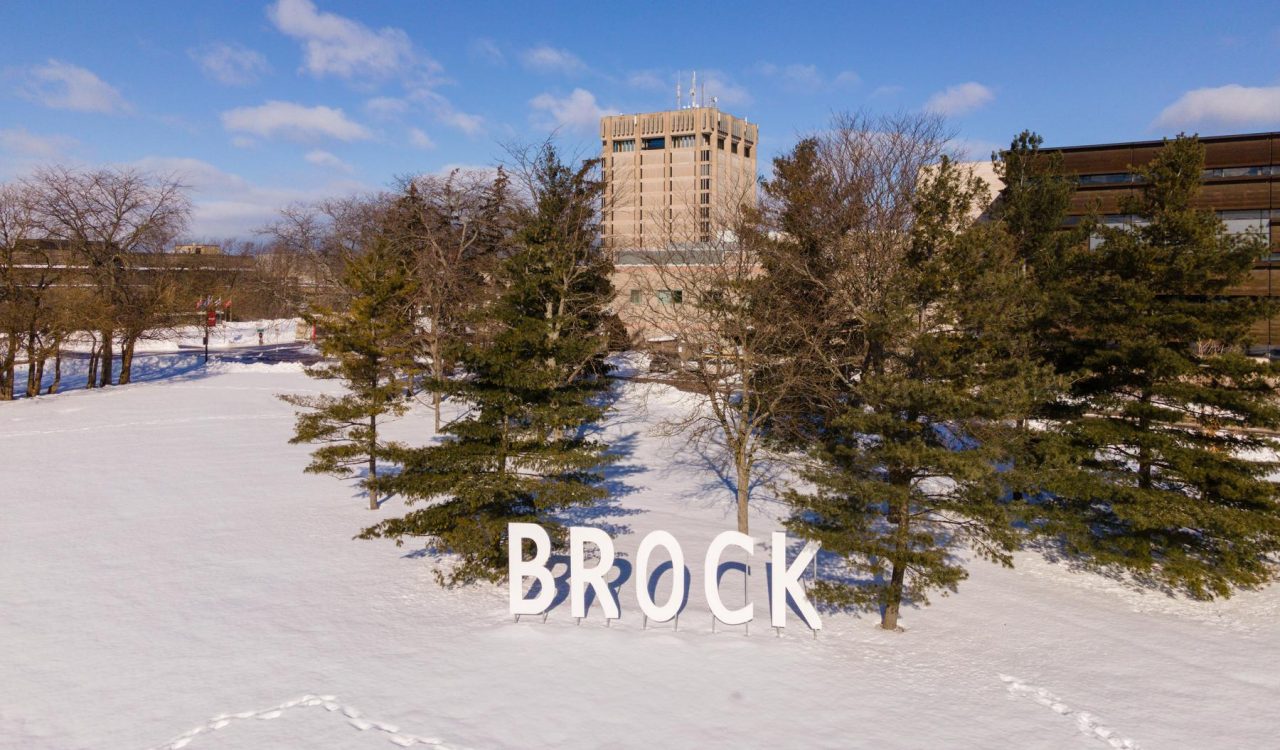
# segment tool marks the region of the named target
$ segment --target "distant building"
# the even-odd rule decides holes
[[[600,119],[604,182],[603,237],[610,248],[660,248],[670,244],[710,243],[721,228],[721,215],[745,200],[755,203],[757,126],[708,106],[652,113],[610,116]]]
[[[222,249],[219,245],[201,244],[186,244],[175,246],[173,250],[174,254],[193,255],[223,255]]]
[[[1214,211],[1222,220],[1227,232],[1241,234],[1252,231],[1265,239],[1269,246],[1257,260],[1246,282],[1231,292],[1254,297],[1280,297],[1280,132],[1266,133],[1199,137],[1205,148],[1205,163],[1196,205]],[[1043,149],[1062,153],[1064,170],[1075,178],[1078,187],[1068,211],[1067,224],[1075,224],[1093,212],[1108,226],[1132,226],[1137,217],[1120,212],[1123,199],[1129,196],[1136,196],[1141,187],[1133,168],[1150,162],[1165,142],[1156,140]],[[1257,323],[1252,332],[1254,352],[1280,352],[1280,317]],[[995,196],[1003,186],[986,162],[974,172],[988,181]]]
[[[600,125],[603,180],[602,233],[605,246],[613,251],[617,271],[613,281],[619,295],[616,308],[630,330],[642,329],[635,312],[655,304],[665,306],[684,304],[683,289],[657,289],[654,263],[696,264],[714,262],[731,236],[732,219],[742,205],[756,205],[758,126],[711,106],[698,106],[697,97],[690,96],[690,107],[665,111],[602,117]]]

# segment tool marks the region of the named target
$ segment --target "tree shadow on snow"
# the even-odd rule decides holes
[[[1056,539],[1037,539],[1028,543],[1025,549],[1036,553],[1048,562],[1065,567],[1071,573],[1078,574],[1095,575],[1116,583],[1130,591],[1142,594],[1159,593],[1170,599],[1184,599],[1190,601],[1201,601],[1184,590],[1154,576],[1118,566],[1110,566],[1097,564],[1067,550],[1063,541]]]
[[[136,354],[131,370],[131,384],[149,383],[164,381],[182,382],[199,380],[217,374],[217,370],[211,370],[204,365],[203,355],[180,353]],[[87,389],[88,381],[88,357],[77,354],[64,355],[58,394]],[[27,370],[21,366],[15,374],[15,397],[24,398],[27,382]],[[53,363],[51,359],[46,365],[41,384],[41,393],[51,385],[53,380]],[[113,382],[118,381],[121,368],[120,360],[116,358],[113,362]],[[113,385],[105,389],[109,391],[120,386]]]
[[[738,485],[736,471],[728,451],[720,441],[709,442],[690,439],[670,455],[665,473],[684,472],[698,477],[689,485],[688,502],[704,507],[724,507],[729,514],[736,512]],[[785,463],[765,455],[759,455],[753,467],[748,492],[748,504],[753,512],[780,502],[773,490],[788,472]]]

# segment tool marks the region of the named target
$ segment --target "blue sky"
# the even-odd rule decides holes
[[[935,110],[947,115],[962,147],[981,158],[1022,128],[1037,130],[1053,145],[1154,138],[1184,130],[1209,134],[1280,129],[1280,3],[763,3],[636,3],[349,2],[334,0],[277,0],[253,2],[76,2],[8,0],[0,9],[0,27],[8,32],[0,54],[0,179],[18,178],[40,164],[125,165],[181,174],[194,189],[193,238],[250,237],[282,204],[389,186],[398,175],[496,163],[504,142],[539,140],[555,129],[568,148],[591,153],[599,114],[670,108],[677,74],[695,71],[722,108],[761,124],[761,168],[804,133],[821,128],[835,110]]]

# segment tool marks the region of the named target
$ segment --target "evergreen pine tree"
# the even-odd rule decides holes
[[[350,476],[356,467],[364,466],[367,472],[360,484],[367,492],[370,509],[376,510],[384,493],[378,471],[378,460],[387,458],[389,447],[379,437],[379,418],[401,414],[406,410],[397,376],[411,364],[414,323],[413,283],[402,258],[381,235],[362,253],[346,259],[341,282],[350,296],[346,309],[319,309],[306,317],[322,333],[318,344],[326,360],[306,370],[311,377],[341,381],[346,389],[344,395],[281,395],[282,400],[306,410],[298,414],[292,443],[320,443],[306,472]]]
[[[839,409],[826,419],[815,467],[806,474],[817,491],[788,493],[795,510],[787,526],[844,558],[850,568],[871,580],[819,582],[818,598],[837,605],[879,606],[882,628],[895,629],[903,601],[926,603],[929,590],[953,591],[967,575],[954,551],[965,542],[979,555],[1008,565],[1020,541],[1018,505],[1010,502],[1001,467],[1008,464],[1017,422],[1042,396],[1051,379],[1048,369],[1013,344],[1013,333],[1028,326],[1027,287],[1013,241],[998,223],[974,224],[969,217],[984,188],[971,176],[946,159],[921,180],[914,202],[914,217],[909,244],[874,315],[865,325],[865,366],[847,381]]]
[[[1203,171],[1203,148],[1195,138],[1180,137],[1165,144],[1151,163],[1137,170],[1141,188],[1121,209],[1136,218],[1133,227],[1097,227],[1098,247],[1076,247],[1061,270],[1071,307],[1054,335],[1061,339],[1057,365],[1072,376],[1073,389],[1056,416],[1066,452],[1040,467],[1045,493],[1042,531],[1060,544],[1065,555],[1105,570],[1126,571],[1148,583],[1202,597],[1229,595],[1233,587],[1253,587],[1274,577],[1273,555],[1280,547],[1280,509],[1276,484],[1266,478],[1276,468],[1271,441],[1246,430],[1280,426],[1272,367],[1244,355],[1250,326],[1267,313],[1263,302],[1225,292],[1243,280],[1266,246],[1261,236],[1228,235],[1218,217],[1194,203]]]
[[[605,311],[613,293],[608,277],[613,267],[599,240],[597,219],[600,189],[591,161],[576,170],[564,165],[550,145],[540,151],[528,174],[532,205],[518,220],[512,250],[494,273],[498,296],[472,319],[473,340],[454,353],[467,375],[451,384],[452,396],[471,407],[465,416],[443,428],[444,440],[434,445],[401,449],[396,454],[404,469],[388,486],[421,507],[363,530],[360,538],[420,536],[430,538],[437,550],[457,555],[457,564],[437,578],[450,585],[505,577],[507,523],[531,522],[543,525],[560,544],[567,533],[556,514],[572,507],[590,506],[607,496],[598,467],[606,461],[606,445],[589,437],[587,429],[604,415],[603,392],[607,387]]]
[[[1009,148],[993,155],[993,167],[1003,186],[987,213],[991,221],[999,223],[1009,238],[1027,282],[1020,290],[1024,296],[1025,324],[1008,328],[1006,346],[1020,357],[1039,361],[1053,370],[1063,357],[1064,329],[1070,326],[1070,314],[1075,305],[1064,270],[1065,257],[1088,237],[1087,221],[1070,228],[1064,225],[1076,188],[1075,180],[1065,173],[1061,152],[1041,150],[1042,137],[1025,130],[1012,139]],[[1013,458],[1003,475],[1014,499],[1020,501],[1041,491],[1042,475],[1064,461],[1069,452],[1063,449],[1060,435],[1053,431],[1027,428],[1060,413],[1068,378],[1061,374],[1043,393],[1043,399],[1019,421],[1018,445],[1012,448]]]
[[[1062,250],[1070,245],[1074,235],[1060,231],[1075,192],[1075,183],[1064,171],[1061,152],[1041,150],[1043,138],[1032,131],[1024,131],[1014,137],[1008,149],[993,155],[993,168],[1003,187],[989,210],[991,219],[1003,222],[1006,232],[1010,235],[1020,259],[1030,274],[1042,269],[1051,277]]]

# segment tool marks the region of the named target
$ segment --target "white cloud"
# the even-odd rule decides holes
[[[362,76],[381,77],[404,70],[416,63],[435,66],[431,61],[417,59],[408,35],[401,29],[390,27],[374,30],[354,20],[330,12],[321,12],[311,0],[278,0],[266,10],[268,17],[281,32],[302,42],[304,49],[304,68],[313,75],[319,77],[331,74],[347,79]]]
[[[973,161],[989,163],[993,152],[997,152],[1008,148],[1008,143],[1003,144],[983,139],[959,138],[952,140],[949,146],[955,157],[964,161]]]
[[[634,88],[652,91],[660,91],[669,87],[674,92],[674,82],[670,83],[665,82],[659,75],[651,71],[638,71],[629,75],[627,79],[627,84]]]
[[[190,187],[194,206],[189,234],[194,237],[220,238],[229,237],[248,238],[278,217],[280,209],[288,205],[354,194],[367,190],[367,186],[345,177],[337,177],[305,189],[254,184],[237,175],[229,173],[199,159],[151,156],[129,164],[142,170],[176,176]]]
[[[576,55],[566,50],[554,48],[547,45],[543,45],[526,50],[521,57],[523,63],[526,68],[543,73],[562,73],[569,74],[578,73],[586,70],[586,66]]]
[[[231,139],[232,145],[238,148],[255,148],[259,143],[254,139],[247,136],[236,136]]]
[[[324,150],[317,149],[309,152],[303,157],[308,163],[325,168],[334,170],[345,173],[350,173],[354,171],[350,165],[332,153]]]
[[[168,157],[148,156],[133,162],[129,165],[143,171],[176,177],[193,191],[221,191],[243,189],[247,184],[243,179],[229,174],[206,162],[197,159],[184,157]]]
[[[813,64],[792,64],[781,66],[763,61],[756,66],[756,70],[764,76],[777,80],[788,90],[803,93],[812,93],[856,86],[862,81],[855,71],[843,71],[829,79]]]
[[[497,177],[498,168],[491,165],[481,165],[462,163],[446,163],[429,174],[433,177],[447,178],[455,172],[461,174],[474,174],[491,181]]]
[[[530,101],[530,106],[539,114],[536,119],[541,126],[555,128],[561,127],[581,131],[598,128],[600,117],[617,112],[613,109],[602,107],[597,103],[594,94],[584,89],[576,88],[568,96],[558,97],[548,93],[541,94]]]
[[[469,54],[474,59],[482,61],[492,65],[504,65],[506,61],[505,55],[494,40],[487,38],[478,38],[473,40],[469,46]]]
[[[1251,87],[1234,84],[1219,87],[1195,89],[1186,93],[1162,111],[1153,124],[1158,127],[1176,127],[1204,124],[1235,126],[1250,124],[1269,125],[1280,123],[1280,86],[1264,87]]]
[[[24,93],[30,98],[50,108],[88,112],[111,113],[126,112],[131,108],[118,91],[87,69],[51,58],[46,64],[30,68],[27,72]]]
[[[969,113],[985,105],[994,100],[995,94],[991,89],[977,82],[967,82],[951,86],[940,92],[935,93],[925,104],[925,109],[947,116],[957,116]]]
[[[900,85],[880,85],[870,93],[870,98],[877,98],[894,96],[904,91],[904,87]]]
[[[454,109],[450,106],[437,111],[436,116],[442,122],[470,136],[478,135],[484,130],[485,122],[483,116],[464,112]]]
[[[861,84],[861,77],[854,71],[848,70],[840,72],[836,75],[832,82],[833,86],[838,87],[853,87]]]
[[[323,106],[307,107],[293,103],[273,100],[259,106],[237,108],[222,113],[221,120],[226,130],[246,133],[268,138],[277,136],[298,140],[312,140],[320,136],[345,141],[370,139],[370,132],[359,124],[347,118],[342,110]]]
[[[68,150],[78,145],[76,139],[59,135],[40,135],[31,133],[24,128],[19,127],[11,129],[0,129],[0,150],[25,159],[52,160],[62,158]]]
[[[409,141],[411,145],[417,148],[425,150],[435,149],[436,145],[429,135],[419,128],[411,128],[409,132]]]
[[[814,92],[824,88],[825,82],[815,65],[792,64],[781,67],[770,63],[764,63],[758,66],[760,72],[769,77],[780,79],[785,87],[791,90],[810,92]]]
[[[700,90],[699,95],[701,101],[705,91],[705,103],[710,105],[712,97],[716,97],[720,106],[744,106],[752,103],[753,99],[745,88],[733,83],[731,79],[720,71],[711,70],[706,72],[699,71],[698,76]]]
[[[402,99],[382,96],[372,98],[365,102],[365,109],[371,115],[380,119],[389,119],[405,113],[409,107],[408,102]]]
[[[218,42],[214,44],[188,50],[188,54],[208,77],[223,84],[237,86],[249,85],[257,81],[260,75],[269,71],[270,67],[263,55],[242,45]]]
[[[455,108],[453,104],[444,96],[434,91],[424,88],[419,88],[410,93],[411,98],[424,104],[432,113],[438,121],[463,132],[469,136],[475,136],[483,132],[486,123],[482,116],[461,111]]]

